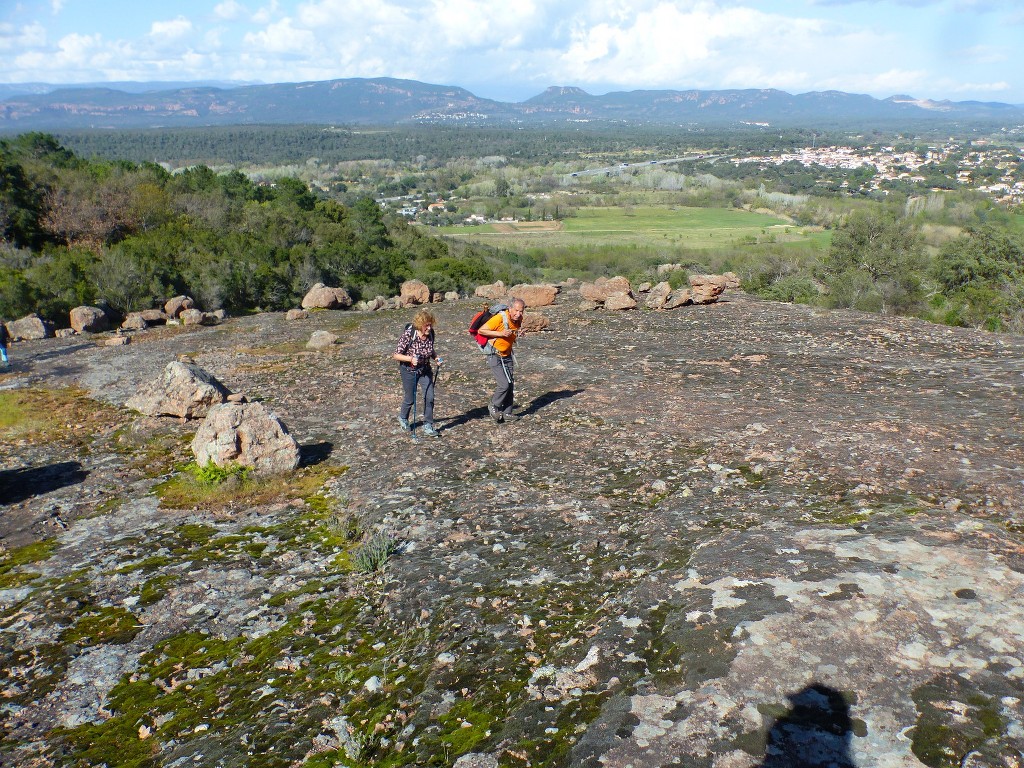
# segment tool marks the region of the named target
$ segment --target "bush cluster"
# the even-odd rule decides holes
[[[310,286],[318,282],[345,288],[356,298],[394,295],[403,280],[418,276],[435,290],[465,290],[508,271],[486,246],[450,247],[445,241],[423,234],[400,219],[387,217],[371,198],[361,198],[348,206],[315,195],[305,183],[291,177],[260,185],[238,171],[221,174],[201,165],[172,174],[156,164],[81,159],[44,134],[31,134],[0,142],[0,316],[12,319],[34,311],[51,320],[64,321],[70,308],[84,304],[102,304],[119,314],[156,306],[172,295],[190,294],[207,310],[224,308],[237,313],[256,309],[281,309],[296,306]]]

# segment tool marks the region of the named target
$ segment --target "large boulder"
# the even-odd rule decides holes
[[[174,361],[167,365],[159,378],[143,386],[125,402],[126,407],[147,415],[158,416],[174,416],[187,419],[203,418],[213,406],[224,402],[230,393],[216,378],[193,363]]]
[[[729,279],[722,275],[691,275],[689,279],[692,295],[693,304],[707,304],[715,302],[726,289]]]
[[[111,326],[110,319],[103,309],[93,306],[79,306],[72,309],[69,316],[70,326],[78,333],[97,333],[109,330]]]
[[[234,464],[251,467],[258,474],[272,474],[294,470],[298,466],[300,458],[299,447],[282,422],[261,403],[242,403],[229,402],[213,406],[197,431],[191,446],[198,465],[203,466],[211,462],[219,466]]]
[[[672,291],[670,284],[664,281],[658,283],[649,290],[645,298],[645,306],[652,309],[659,309],[663,307]]]
[[[604,308],[608,310],[624,310],[636,308],[637,304],[636,300],[629,294],[624,292],[618,292],[610,294],[605,300]]]
[[[555,285],[549,284],[521,284],[515,286],[508,290],[509,296],[522,299],[526,304],[527,307],[540,307],[553,305],[559,290]]]
[[[33,313],[18,320],[7,323],[6,325],[12,341],[35,340],[54,337],[53,324],[41,318],[37,314]]]
[[[164,307],[164,312],[169,319],[177,319],[184,310],[195,308],[195,303],[192,298],[184,295],[180,295],[167,301]]]
[[[539,313],[525,313],[522,320],[521,329],[522,333],[532,333],[547,330],[550,325],[550,321],[548,317]]]
[[[147,309],[138,313],[148,326],[159,325],[166,325],[169,318],[166,312],[160,309]]]
[[[119,327],[123,330],[134,331],[139,331],[146,330],[150,324],[146,321],[141,312],[130,312],[125,318]]]
[[[410,306],[431,303],[431,292],[429,287],[421,281],[417,280],[407,280],[401,284],[399,296],[401,302],[403,306]]]
[[[206,312],[196,309],[188,309],[180,313],[179,318],[182,325],[217,325],[220,321],[219,317],[214,313],[210,312]]]
[[[580,285],[579,292],[583,299],[600,303],[604,303],[608,296],[618,293],[624,293],[630,296],[633,295],[631,284],[628,279],[622,276],[617,276],[612,278],[601,277],[593,282],[585,282]]]
[[[317,282],[307,293],[304,297],[301,304],[303,309],[317,308],[322,309],[344,309],[352,306],[352,299],[344,288],[336,287],[329,287]]]
[[[307,349],[319,350],[328,349],[337,343],[339,338],[336,334],[323,330],[317,330],[312,333],[310,338],[306,345]]]
[[[506,286],[503,281],[499,280],[492,284],[478,286],[474,292],[474,296],[492,301],[499,300],[505,298],[508,292]]]
[[[663,305],[662,309],[673,309],[682,306],[694,303],[691,290],[680,288],[670,293]]]
[[[708,285],[713,285],[719,287],[724,291],[730,281],[725,275],[713,274],[703,274],[701,275],[690,275],[688,278],[690,285],[695,288],[699,286]]]

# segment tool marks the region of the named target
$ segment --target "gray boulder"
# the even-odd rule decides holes
[[[147,415],[158,416],[174,416],[187,419],[204,418],[212,406],[224,402],[230,393],[217,379],[193,363],[174,361],[167,365],[160,377],[142,387],[125,402],[126,407]]]
[[[41,318],[34,313],[17,320],[7,323],[6,325],[12,341],[35,340],[54,337],[53,324]]]
[[[306,347],[310,349],[321,350],[329,348],[338,341],[338,336],[328,331],[318,330],[312,333]]]
[[[200,467],[212,462],[219,466],[234,464],[251,467],[258,474],[272,474],[294,470],[299,465],[300,453],[298,445],[278,418],[261,403],[243,403],[227,402],[212,407],[190,445]]]

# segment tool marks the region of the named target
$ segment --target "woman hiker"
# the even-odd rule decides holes
[[[410,411],[413,410],[413,421],[415,421],[415,404],[418,388],[422,388],[423,434],[433,438],[439,436],[433,421],[435,371],[429,363],[433,359],[439,368],[444,362],[435,353],[434,316],[426,310],[419,310],[400,337],[393,357],[399,364],[404,396],[398,417],[399,424],[403,430],[410,431],[415,427],[415,423],[410,423]]]

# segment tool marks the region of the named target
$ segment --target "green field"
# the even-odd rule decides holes
[[[520,222],[509,224],[491,224],[472,227],[446,227],[439,229],[442,234],[489,244],[509,249],[602,246],[678,247],[688,249],[712,249],[758,243],[828,243],[828,233],[795,225],[779,217],[736,209],[672,207],[596,207],[579,209],[576,216],[557,222]]]

